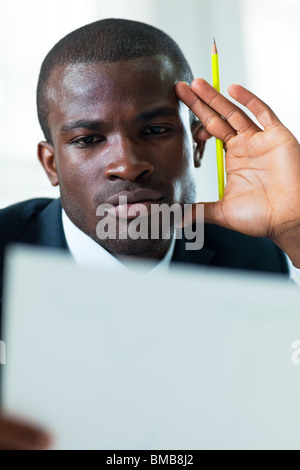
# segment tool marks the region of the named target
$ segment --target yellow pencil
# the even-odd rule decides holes
[[[224,196],[224,159],[223,142],[216,138],[216,149],[217,163],[218,179],[219,199],[222,199]],[[213,87],[220,93],[220,87],[219,66],[218,53],[215,40],[214,40],[211,59],[212,61],[212,67]]]

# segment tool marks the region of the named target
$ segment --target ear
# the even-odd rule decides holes
[[[199,121],[195,121],[191,126],[191,130],[193,139],[194,155],[194,165],[196,168],[201,166],[201,161],[203,156],[206,140],[210,138],[211,136],[204,128],[201,122]]]
[[[54,186],[58,186],[59,183],[55,160],[55,156],[54,149],[53,145],[45,141],[43,141],[38,144],[38,158],[44,169],[53,187]]]

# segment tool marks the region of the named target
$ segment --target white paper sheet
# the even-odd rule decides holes
[[[269,449],[300,448],[300,366],[291,361],[297,352],[292,346],[295,340],[300,340],[300,290],[278,280],[210,270],[180,271],[172,275],[147,277],[140,273],[105,273],[79,268],[63,256],[18,248],[11,252],[9,260],[4,323],[6,350],[6,363],[3,367],[3,397],[6,410],[33,419],[53,433],[56,449]]]

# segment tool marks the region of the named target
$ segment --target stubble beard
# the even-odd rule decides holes
[[[131,239],[129,235],[124,239],[120,234],[117,222],[117,230],[114,238],[99,239],[96,232],[96,226],[99,221],[96,217],[96,208],[93,214],[87,214],[80,206],[75,204],[73,200],[61,194],[62,205],[66,213],[71,220],[80,230],[113,255],[128,257],[144,257],[155,258],[155,253],[161,253],[167,250],[170,244],[170,240],[174,237],[176,228],[172,216],[166,233],[162,233],[161,226],[159,230],[159,237],[155,239],[151,237],[151,220],[148,221],[149,231],[147,238]],[[196,188],[192,183],[185,194],[184,201],[180,205],[195,203],[196,193]],[[94,226],[91,228],[89,220],[95,220]],[[175,203],[165,202],[170,206]],[[152,217],[149,214],[149,219]],[[128,225],[131,223],[128,220]]]

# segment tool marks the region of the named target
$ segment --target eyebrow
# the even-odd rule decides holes
[[[61,133],[67,133],[75,129],[84,128],[90,129],[93,130],[98,130],[101,125],[101,121],[93,120],[78,120],[76,121],[72,121],[69,123],[63,125],[60,129]]]
[[[179,112],[176,108],[170,107],[160,107],[147,111],[143,112],[134,117],[134,121],[139,122],[146,122],[158,117],[165,116],[178,117]],[[76,120],[69,123],[65,124],[60,128],[60,132],[64,134],[76,129],[83,128],[94,130],[99,130],[105,123],[104,121],[96,120]]]
[[[151,110],[143,112],[135,117],[134,120],[138,122],[142,122],[149,121],[157,117],[166,116],[174,117],[178,117],[179,113],[179,112],[176,108],[170,107],[161,107]]]

